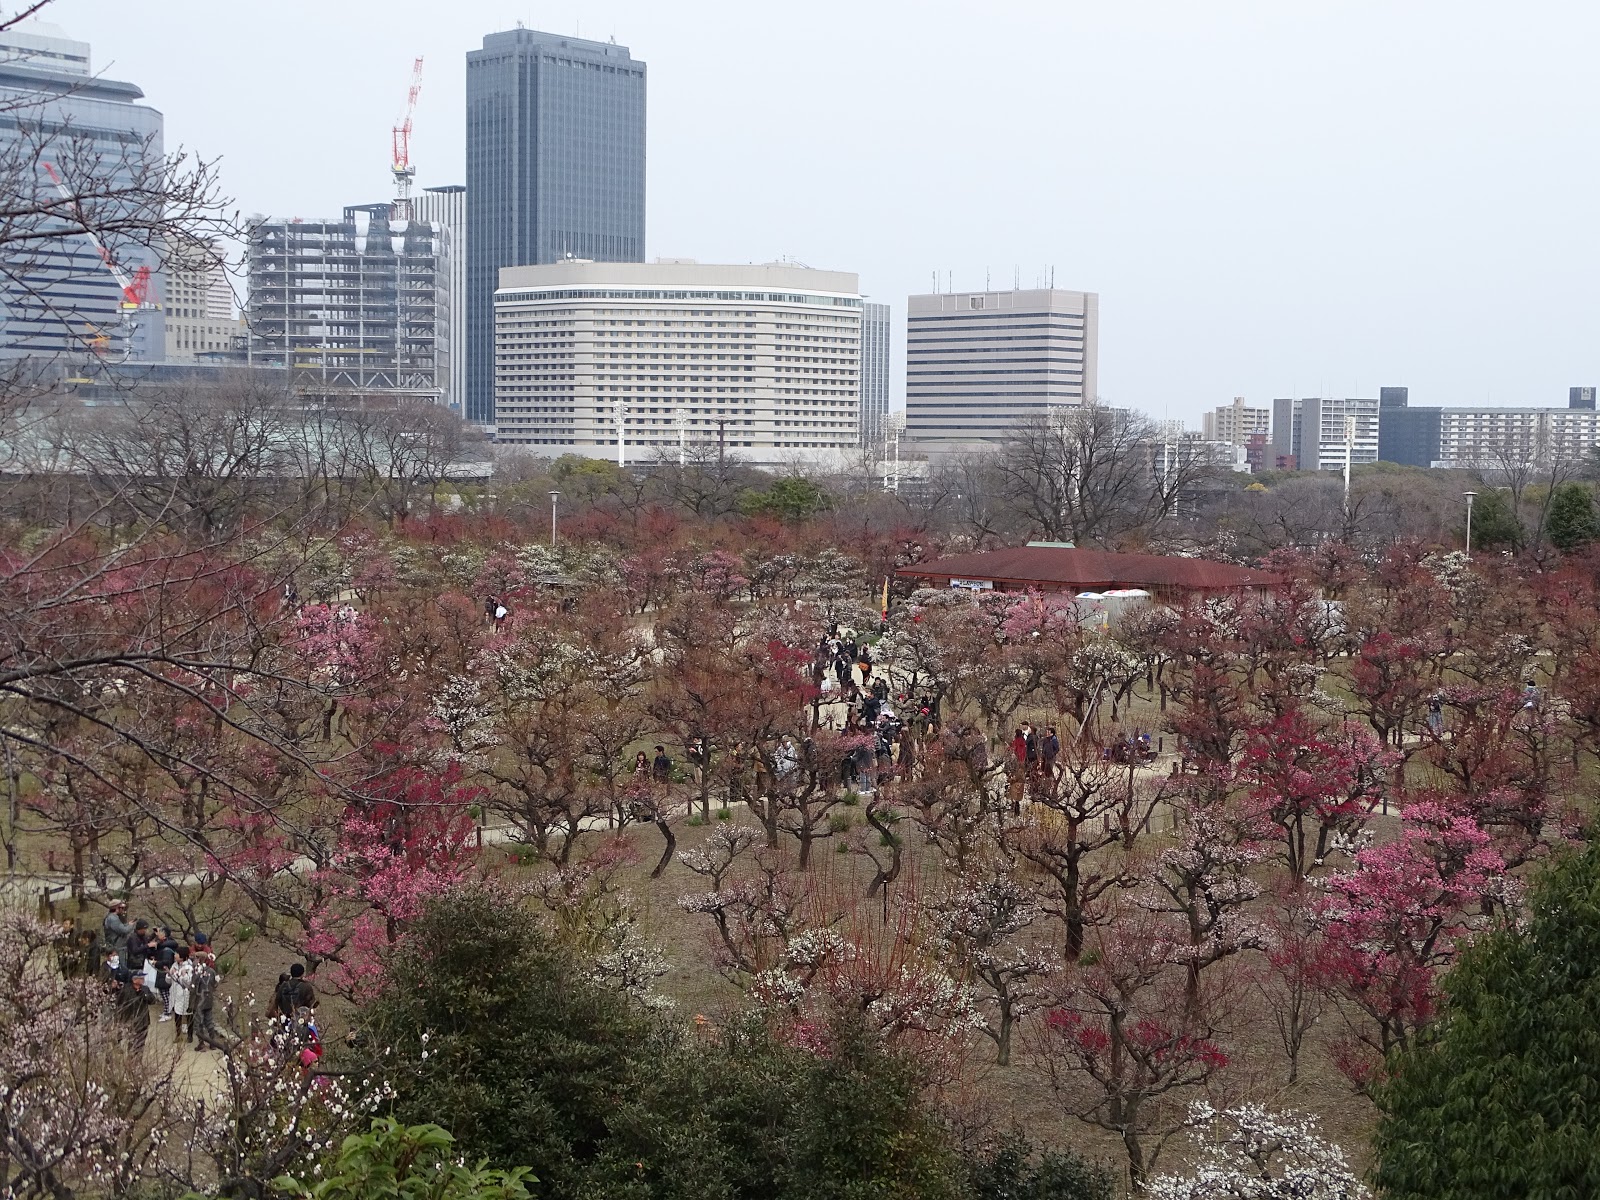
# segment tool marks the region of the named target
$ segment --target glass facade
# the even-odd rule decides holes
[[[861,444],[866,447],[876,447],[883,438],[889,409],[891,332],[891,309],[887,304],[869,303],[863,307],[861,366]]]
[[[1436,407],[1416,407],[1390,405],[1380,408],[1378,453],[1381,461],[1420,467],[1430,467],[1441,455],[1441,410]]]
[[[631,58],[627,47],[518,28],[485,36],[482,49],[467,56],[467,420],[489,424],[494,415],[494,293],[502,266],[549,264],[567,258],[640,263],[644,257],[646,65]]]
[[[19,177],[6,180],[18,210],[8,248],[0,259],[0,357],[160,359],[166,346],[162,311],[151,303],[136,313],[124,307],[123,293],[92,238],[81,232],[51,238],[50,233],[68,224],[48,214],[58,195],[44,164],[51,163],[74,190],[83,191],[84,222],[100,231],[107,251],[131,279],[144,267],[152,274],[147,300],[164,300],[159,259],[145,236],[113,232],[131,218],[135,228],[147,228],[152,218],[142,207],[134,179],[163,155],[163,114],[138,102],[144,95],[136,85],[90,74],[88,44],[16,27],[0,32],[0,144],[6,145]]]

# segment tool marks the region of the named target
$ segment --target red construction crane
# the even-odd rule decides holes
[[[94,245],[103,263],[121,290],[121,331],[124,359],[131,354],[140,311],[159,307],[148,300],[152,272],[148,265],[140,265],[132,277],[118,265],[107,246],[86,218],[80,203],[66,186],[58,170],[52,162],[42,160],[41,165],[68,206],[80,230]],[[110,335],[105,328],[90,326],[84,342],[95,355],[103,357],[110,343]]]
[[[145,306],[148,295],[151,271],[148,265],[141,265],[131,279],[116,262],[98,234],[85,220],[79,203],[73,197],[53,163],[46,161],[41,163],[58,192],[72,206],[73,214],[84,233],[96,248],[103,262],[122,290],[123,298],[121,306],[124,310],[137,310]]]
[[[420,90],[423,58],[419,56],[414,60],[404,116],[392,129],[392,168],[396,189],[393,216],[397,219],[409,220],[411,216],[411,184],[417,174],[410,162],[409,141],[415,108]]]

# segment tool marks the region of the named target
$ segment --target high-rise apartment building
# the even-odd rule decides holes
[[[502,267],[552,263],[567,258],[642,263],[645,247],[645,159],[646,65],[632,58],[627,47],[519,28],[486,36],[481,49],[467,54],[467,361],[465,417],[484,424],[494,419],[494,293]]]
[[[1221,406],[1202,415],[1202,437],[1209,442],[1221,442],[1241,446],[1249,445],[1251,435],[1271,433],[1271,409],[1247,407],[1244,397],[1235,397],[1229,405]]]
[[[889,409],[892,310],[888,304],[864,303],[862,309],[861,338],[861,388],[860,411],[861,445],[870,448],[878,446],[883,442]]]
[[[1272,465],[1293,463],[1299,470],[1342,470],[1348,460],[1353,466],[1378,461],[1380,403],[1378,398],[1349,398],[1313,397],[1300,399],[1281,398],[1274,400],[1271,445],[1268,457],[1274,461]]]
[[[428,222],[444,235],[448,257],[445,288],[448,298],[448,372],[443,381],[443,402],[459,415],[462,411],[466,389],[467,350],[465,317],[467,296],[466,241],[467,215],[466,188],[462,184],[426,188],[413,202],[416,219]]]
[[[233,293],[223,261],[224,249],[216,245],[205,261],[188,266],[169,257],[165,264],[162,304],[165,329],[165,359],[170,362],[187,362],[206,356],[232,353],[236,348],[245,327],[235,314]]]
[[[0,32],[0,156],[5,159],[7,191],[14,191],[24,211],[38,211],[58,199],[52,168],[71,192],[85,195],[85,221],[99,232],[106,250],[131,282],[148,272],[148,303],[137,309],[128,301],[92,237],[81,231],[54,238],[47,235],[65,224],[46,215],[19,217],[0,256],[0,356],[160,359],[165,349],[162,313],[156,303],[161,293],[160,263],[150,247],[104,230],[128,214],[117,211],[119,189],[127,189],[163,155],[163,114],[138,102],[144,95],[137,86],[91,73],[89,44],[68,38],[58,27],[40,22],[26,22]]]
[[[860,438],[861,302],[857,275],[788,265],[716,265],[666,259],[651,264],[569,262],[503,269],[495,297],[496,441],[526,446],[551,457],[566,453],[644,461],[714,446],[750,461],[771,463],[856,447]]]
[[[1098,296],[1094,293],[1044,289],[917,295],[908,298],[906,395],[908,437],[919,442],[958,444],[1004,439],[1054,409],[1095,401],[1097,385]]]
[[[448,377],[448,250],[444,234],[422,219],[391,226],[388,203],[347,207],[341,221],[311,221],[252,218],[248,228],[247,259],[249,283],[248,316],[251,360],[288,366],[296,390],[334,403],[385,395],[440,400]]]
[[[1398,403],[1385,403],[1380,416],[1380,450],[1383,460],[1406,465],[1468,468],[1493,472],[1525,466],[1547,466],[1560,462],[1575,463],[1588,457],[1600,444],[1600,413],[1595,410],[1593,388],[1570,388],[1567,407],[1410,407],[1402,394]],[[1388,392],[1404,393],[1405,389],[1384,389]]]

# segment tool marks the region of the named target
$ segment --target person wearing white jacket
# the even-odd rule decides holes
[[[168,971],[172,1010],[175,1026],[175,1041],[182,1044],[191,1040],[193,1029],[193,1020],[191,1015],[192,985],[194,977],[194,967],[189,946],[183,945],[178,948],[173,966]]]

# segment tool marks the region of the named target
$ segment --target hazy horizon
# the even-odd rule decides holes
[[[859,273],[864,293],[893,305],[902,339],[906,294],[928,291],[935,272],[955,290],[1032,285],[1053,267],[1056,286],[1099,293],[1101,399],[1198,426],[1201,412],[1241,395],[1260,407],[1276,396],[1375,395],[1381,385],[1409,386],[1413,405],[1564,405],[1568,385],[1600,383],[1596,298],[1581,283],[1600,268],[1587,202],[1595,171],[1581,166],[1598,106],[1587,50],[1600,30],[1600,10],[1570,4],[1382,3],[1009,3],[982,11],[947,3],[812,4],[799,16],[718,1],[675,6],[627,0],[529,5],[467,0],[444,9],[412,1],[231,8],[179,0],[154,8],[97,0],[55,0],[39,17],[92,44],[95,70],[136,83],[165,115],[167,144],[223,158],[223,182],[242,212],[313,217],[389,196],[389,129],[401,111],[412,58],[427,59],[411,145],[421,187],[463,182],[464,56],[486,33],[516,24],[622,43],[650,66],[647,255],[745,263],[780,258]],[[896,345],[893,403],[903,404],[903,351]]]

